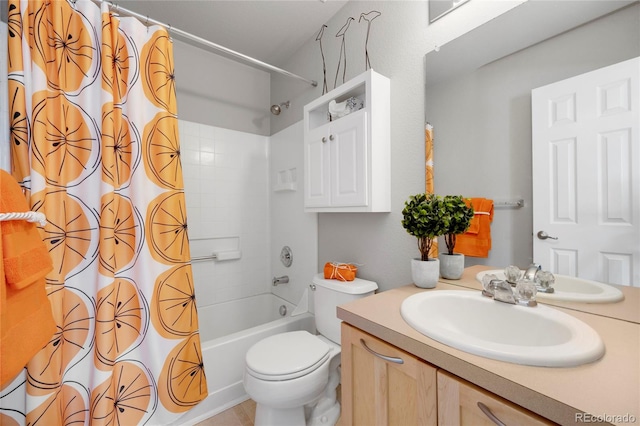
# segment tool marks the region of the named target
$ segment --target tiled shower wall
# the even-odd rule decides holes
[[[198,306],[204,306],[270,291],[269,240],[269,155],[269,137],[229,130],[181,120],[179,124],[181,151],[187,208],[190,244],[192,257],[206,256],[216,251],[241,251],[242,256],[239,260],[193,262],[193,270]]]

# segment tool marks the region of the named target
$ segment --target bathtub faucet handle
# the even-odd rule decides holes
[[[285,284],[289,282],[289,277],[286,275],[278,277],[273,277],[272,282],[273,286],[276,286],[280,284]]]

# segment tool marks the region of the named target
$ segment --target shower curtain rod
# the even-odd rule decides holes
[[[112,2],[105,0],[92,0],[98,3],[107,3],[114,12],[119,13],[123,13],[130,16],[135,17],[142,21],[145,25],[152,24],[159,25],[178,35],[229,55],[271,71],[275,72],[303,81],[315,87],[319,84],[314,80],[310,80],[290,72],[249,56],[212,42],[195,35],[135,12],[119,6]]]

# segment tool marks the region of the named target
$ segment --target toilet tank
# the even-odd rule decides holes
[[[337,306],[357,299],[372,295],[378,287],[375,282],[357,278],[352,281],[343,282],[338,280],[328,279],[324,279],[324,274],[316,274],[313,279],[313,284],[315,285],[314,300],[314,309],[317,332],[334,342],[340,345],[340,326],[341,320],[337,318]]]

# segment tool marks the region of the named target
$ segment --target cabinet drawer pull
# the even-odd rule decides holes
[[[326,143],[327,139],[326,137],[322,137],[322,143]]]
[[[334,135],[330,135],[329,138],[332,142],[334,139]]]
[[[478,402],[477,404],[481,411],[492,421],[498,426],[506,426],[505,424],[496,417],[486,405],[481,402]]]
[[[375,356],[380,358],[386,361],[398,364],[402,364],[405,362],[400,358],[396,357],[392,357],[380,354],[374,351],[368,347],[363,339],[359,339],[362,345],[367,351]]]

